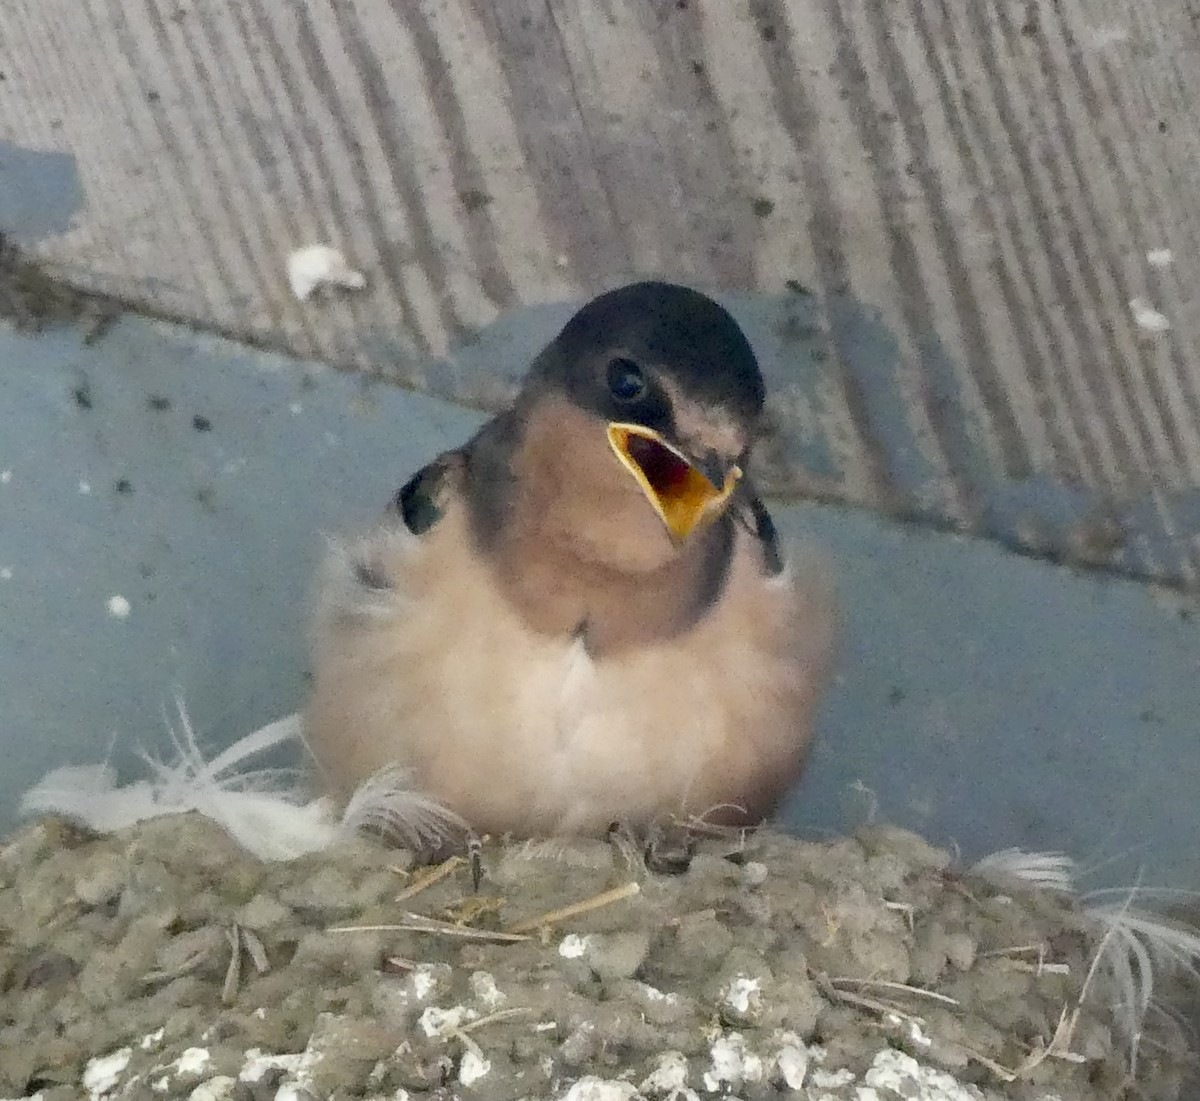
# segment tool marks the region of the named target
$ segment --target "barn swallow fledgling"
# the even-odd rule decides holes
[[[645,830],[678,816],[751,826],[770,813],[801,772],[834,633],[828,585],[784,567],[771,518],[743,472],[763,413],[764,385],[753,351],[732,316],[707,297],[688,288],[648,281],[604,293],[579,311],[533,363],[513,404],[484,425],[463,448],[441,455],[402,487],[381,525],[335,550],[328,563],[316,624],[313,691],[305,721],[306,736],[333,792],[344,798],[381,767],[401,765],[415,791],[450,808],[479,833],[525,835],[602,834],[614,820]]]

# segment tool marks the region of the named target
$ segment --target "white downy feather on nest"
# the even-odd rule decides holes
[[[302,784],[288,781],[289,772],[275,769],[245,770],[245,762],[259,754],[293,742],[304,745],[300,715],[292,714],[245,736],[206,762],[182,702],[177,727],[168,723],[176,758],[171,764],[145,757],[154,776],[120,786],[110,765],[68,766],[53,770],[24,795],[19,808],[23,815],[58,814],[105,834],[153,818],[194,811],[220,824],[241,846],[262,859],[284,862],[322,849],[363,829],[371,829],[415,850],[433,850],[466,831],[466,825],[454,812],[409,787],[403,768],[383,769],[360,786],[339,816],[330,800],[312,797]]]
[[[1131,1078],[1136,1076],[1139,1048],[1147,1015],[1156,1008],[1153,997],[1156,982],[1181,971],[1200,979],[1200,931],[1134,906],[1135,899],[1181,896],[1195,897],[1195,892],[1136,886],[1081,893],[1077,886],[1079,870],[1075,861],[1061,852],[1029,852],[1014,847],[988,855],[974,864],[970,870],[1003,890],[1022,885],[1068,894],[1079,899],[1084,916],[1093,926],[1098,942],[1074,1008],[1065,1007],[1059,1029],[1045,1053],[1071,1059],[1070,1046],[1079,1009],[1092,992],[1109,1005],[1126,1050]]]

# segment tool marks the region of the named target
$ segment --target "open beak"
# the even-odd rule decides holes
[[[708,462],[702,464],[689,458],[657,432],[640,425],[614,422],[607,426],[609,441],[617,457],[635,478],[675,541],[682,542],[702,523],[716,514],[732,492],[743,473],[736,464],[720,469]]]

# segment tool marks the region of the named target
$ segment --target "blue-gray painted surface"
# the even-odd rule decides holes
[[[0,139],[0,234],[22,245],[32,245],[46,237],[65,232],[71,225],[72,218],[84,205],[84,193],[74,155],[67,153],[29,149]]]
[[[163,710],[181,692],[202,735],[215,747],[298,706],[304,697],[304,611],[322,532],[369,521],[414,468],[467,436],[481,416],[442,402],[170,327],[126,318],[90,348],[68,329],[21,337],[0,326],[0,662],[0,822],[10,822],[17,795],[54,765],[95,762],[110,753],[130,776],[138,746],[164,751]],[[841,830],[866,819],[874,799],[880,816],[908,824],[971,855],[1010,844],[1065,848],[1087,862],[1126,854],[1100,870],[1097,882],[1128,882],[1137,863],[1146,865],[1146,879],[1200,888],[1200,676],[1200,636],[1185,610],[1137,584],[1084,576],[1008,553],[994,544],[934,533],[827,506],[799,505],[776,509],[783,531],[825,547],[837,566],[845,611],[843,658],[809,773],[788,810],[788,822],[807,831]],[[554,308],[503,323],[493,348],[486,333],[474,355],[511,377],[570,310]],[[118,593],[131,604],[128,619],[111,616],[106,604]],[[761,346],[775,322],[762,316],[747,326]]]

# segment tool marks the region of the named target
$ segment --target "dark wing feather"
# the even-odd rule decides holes
[[[765,573],[771,577],[777,576],[783,571],[784,565],[776,527],[768,510],[756,493],[748,486],[743,498],[744,506],[740,511],[743,524],[758,541],[762,552]]]
[[[456,453],[448,453],[441,456],[417,472],[398,492],[391,503],[391,507],[399,516],[412,534],[419,536],[430,530],[440,519],[445,509],[445,496],[450,487],[450,474],[461,462],[461,457]]]

